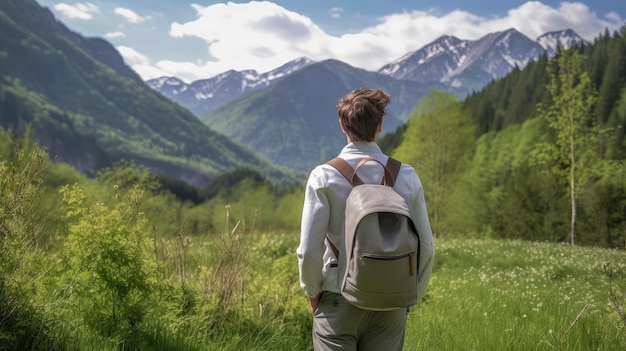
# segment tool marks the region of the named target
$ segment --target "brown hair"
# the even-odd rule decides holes
[[[389,94],[380,89],[373,90],[368,88],[359,88],[347,94],[339,100],[337,107],[340,120],[344,130],[351,141],[374,141],[376,134],[386,112],[385,108],[391,101]]]

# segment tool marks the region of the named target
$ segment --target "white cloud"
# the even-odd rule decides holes
[[[143,65],[150,65],[150,59],[145,55],[140,53],[134,49],[126,46],[117,46],[117,49],[125,60],[126,63],[130,65],[138,64]]]
[[[76,3],[72,4],[62,3],[54,5],[54,9],[60,13],[64,16],[70,19],[88,20],[92,19],[92,14],[98,13],[99,11],[98,7],[91,3]]]
[[[116,31],[114,32],[106,33],[104,36],[109,39],[120,38],[126,37],[125,33],[124,33],[120,31]]]
[[[140,23],[145,21],[149,19],[151,17],[142,17],[140,16],[132,10],[126,8],[116,7],[114,10],[115,13],[121,16],[131,23]]]
[[[116,47],[117,49],[124,59],[126,64],[130,67],[145,80],[162,77],[163,76],[176,76],[170,72],[162,69],[157,65],[151,64],[149,57],[130,47],[121,45]]]
[[[329,11],[329,15],[333,18],[337,18],[336,19],[340,18],[342,13],[343,13],[344,9],[340,7],[334,7]]]
[[[273,69],[291,59],[302,56],[308,56],[314,59],[321,57],[330,38],[309,18],[270,2],[253,2],[243,4],[230,2],[217,4],[205,7],[198,5],[191,5],[197,12],[197,19],[183,24],[173,23],[170,29],[170,35],[176,38],[185,37],[197,37],[206,41],[209,56],[216,59],[212,66],[220,73],[228,69],[249,69],[254,61],[254,68],[261,71]]]
[[[452,35],[462,39],[477,39],[489,33],[515,28],[532,39],[549,31],[571,28],[587,39],[592,39],[605,29],[615,30],[622,26],[624,21],[615,13],[609,13],[602,19],[582,3],[562,2],[557,9],[537,1],[529,1],[509,11],[505,16],[485,18],[459,10],[440,15],[430,11],[415,11],[393,14],[379,18],[378,24],[364,29],[358,32],[335,36],[327,34],[309,18],[267,1],[259,2],[253,1],[248,3],[220,3],[208,6],[192,5],[198,16],[191,22],[171,24],[169,35],[175,38],[196,37],[206,41],[209,60],[204,62],[178,62],[166,60],[160,61],[152,66],[159,72],[167,72],[182,79],[192,80],[210,77],[230,69],[255,69],[260,72],[266,72],[298,57],[305,56],[318,61],[333,57],[356,67],[373,70],[429,43],[444,35]],[[342,13],[337,8],[330,13]]]
[[[340,58],[356,66],[375,70],[407,53],[418,49],[444,35],[451,35],[463,39],[477,39],[489,33],[515,28],[530,38],[535,39],[546,32],[571,28],[584,38],[591,40],[607,27],[617,29],[624,21],[614,14],[603,19],[598,17],[585,4],[562,2],[559,8],[553,8],[536,1],[531,1],[509,11],[506,16],[499,18],[486,18],[474,15],[468,12],[458,10],[439,16],[428,12],[416,11],[392,15],[383,17],[378,25],[364,30],[356,34],[342,36],[332,50]]]

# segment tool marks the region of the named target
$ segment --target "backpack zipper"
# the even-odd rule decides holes
[[[396,260],[401,259],[405,257],[409,257],[409,262],[410,274],[412,277],[415,273],[414,263],[415,257],[415,253],[412,251],[410,252],[398,255],[391,256],[375,254],[371,254],[367,253],[361,255],[365,258],[375,259],[380,260]]]

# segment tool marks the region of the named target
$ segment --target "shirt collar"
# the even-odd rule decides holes
[[[353,142],[348,144],[342,149],[341,153],[357,153],[382,152],[379,146],[374,142]]]

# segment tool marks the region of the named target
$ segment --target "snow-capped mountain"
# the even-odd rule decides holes
[[[491,81],[507,74],[515,67],[523,68],[529,62],[543,54],[554,55],[557,47],[568,48],[575,44],[584,43],[583,39],[571,30],[547,33],[541,36],[534,41],[513,28],[506,31],[492,33],[476,40],[462,40],[452,36],[443,36],[429,44],[398,59],[380,68],[378,72],[399,79],[405,79],[419,81],[435,81],[443,83],[451,87],[462,88],[467,91],[479,89]]]
[[[587,42],[575,32],[570,29],[565,29],[565,30],[549,32],[542,35],[538,37],[536,41],[547,51],[549,56],[553,56],[560,48],[566,49],[574,46],[581,45]]]
[[[436,81],[440,82],[455,68],[461,65],[468,47],[473,42],[466,40],[461,40],[452,36],[443,36],[433,42],[416,51],[409,53],[395,61],[384,66],[377,72],[399,79],[428,82],[426,81]]]
[[[175,77],[163,77],[145,81],[151,88],[186,107],[199,116],[203,115],[225,102],[246,92],[266,87],[276,80],[292,73],[314,62],[307,58],[298,58],[268,72],[260,74],[254,70],[235,71],[231,70],[207,79],[198,80],[188,84]]]
[[[505,31],[492,33],[476,40],[463,40],[450,35],[443,36],[419,49],[385,65],[376,72],[396,79],[415,81],[429,85],[436,84],[447,88],[460,96],[481,89],[490,82],[507,74],[515,67],[522,68],[543,54],[553,56],[559,48],[566,49],[586,42],[571,29],[546,33],[533,40],[513,28]],[[147,81],[150,87],[190,110],[199,116],[203,116],[224,103],[246,92],[267,87],[277,80],[313,63],[309,58],[299,58],[269,72],[261,74],[253,70],[239,71],[231,70],[211,78],[194,81],[190,85],[175,77],[164,77]]]

